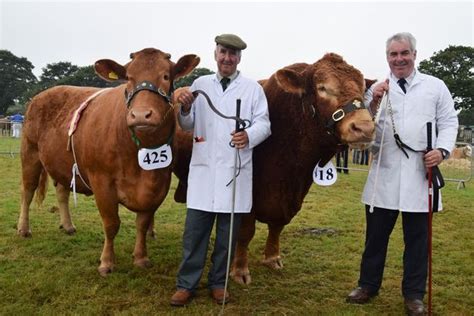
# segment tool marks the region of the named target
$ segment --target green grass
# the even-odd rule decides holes
[[[18,156],[0,155],[0,298],[0,315],[217,315],[221,309],[210,301],[206,287],[206,271],[196,298],[190,307],[178,309],[169,306],[169,300],[175,289],[175,279],[181,256],[181,241],[186,205],[173,202],[173,189],[156,215],[157,240],[148,240],[149,255],[154,264],[152,268],[144,270],[132,265],[132,254],[135,237],[134,214],[123,208],[119,211],[123,224],[115,241],[116,270],[106,278],[100,277],[97,270],[103,239],[100,217],[92,197],[78,196],[78,206],[71,211],[78,233],[69,237],[59,230],[59,215],[49,211],[56,203],[51,185],[41,210],[33,206],[30,216],[33,238],[25,239],[17,236],[15,226],[18,218],[20,194],[20,164]],[[365,220],[360,198],[366,176],[366,172],[350,172],[349,176],[342,174],[332,187],[312,187],[303,204],[303,208],[282,233],[281,250],[284,263],[284,270],[272,271],[260,264],[266,235],[266,226],[258,223],[256,236],[250,246],[250,263],[253,283],[247,287],[230,282],[230,290],[235,301],[225,307],[226,315],[403,315],[403,300],[400,293],[403,244],[400,221],[396,225],[391,239],[382,288],[379,295],[371,303],[362,306],[346,304],[344,298],[356,284],[364,238]],[[466,189],[456,190],[456,184],[449,181],[443,190],[445,211],[434,216],[433,263],[433,304],[436,315],[471,315],[474,308],[474,224],[474,193],[472,181],[466,184]],[[314,234],[314,228],[323,229],[322,234]]]

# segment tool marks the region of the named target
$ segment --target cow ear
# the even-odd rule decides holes
[[[181,57],[175,65],[173,71],[174,76],[173,77],[175,80],[180,78],[188,74],[199,64],[200,60],[199,56],[192,54],[188,54],[190,55],[185,55]]]
[[[364,81],[365,79],[365,91],[366,91],[378,80],[366,79],[365,77]]]
[[[107,81],[127,80],[126,77],[126,68],[112,60],[106,59],[101,59],[96,62],[94,66],[95,71],[99,77]]]
[[[304,93],[305,89],[304,78],[298,73],[290,69],[284,68],[277,71],[275,76],[278,84],[283,90],[289,93],[296,94],[300,96]]]

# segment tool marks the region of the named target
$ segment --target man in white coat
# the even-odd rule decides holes
[[[386,58],[391,71],[387,80],[371,87],[366,95],[366,103],[372,113],[376,112],[384,92],[388,94],[387,106],[379,109],[380,117],[376,127],[376,138],[374,148],[374,157],[361,200],[366,206],[366,234],[365,247],[361,262],[358,286],[347,297],[347,302],[363,304],[378,294],[382,280],[389,238],[400,212],[402,213],[404,242],[402,293],[407,314],[412,315],[423,315],[424,311],[423,299],[425,292],[427,275],[428,239],[428,182],[426,176],[427,168],[435,167],[448,157],[455,144],[458,126],[458,121],[451,95],[443,81],[415,70],[416,48],[416,39],[409,33],[398,33],[389,38],[386,43]],[[432,122],[433,150],[427,152],[427,122]],[[399,134],[400,141],[408,147],[398,146],[394,134]],[[440,201],[438,210],[443,209]],[[383,144],[381,141],[384,130]],[[370,207],[373,204],[373,213]]]
[[[242,213],[250,213],[252,205],[252,149],[271,135],[267,101],[262,88],[257,82],[244,77],[236,68],[241,59],[241,51],[246,48],[246,43],[234,34],[222,34],[215,38],[216,45],[214,54],[218,69],[218,73],[197,78],[190,88],[180,92],[177,98],[182,105],[179,117],[179,123],[184,130],[193,130],[194,140],[188,180],[187,203],[187,213],[183,238],[183,259],[177,275],[177,290],[171,299],[171,306],[186,306],[194,295],[204,269],[211,232],[216,220],[216,235],[208,277],[208,286],[212,298],[219,304],[226,303],[229,299],[229,294],[224,291],[228,251],[228,241],[230,229],[230,215],[232,208],[232,184],[228,184],[233,179],[235,150],[239,150],[240,160],[239,173],[236,179],[235,215],[232,240],[234,241],[239,227]],[[192,92],[196,90],[202,90],[208,95],[218,111],[227,116],[236,116],[236,100],[241,99],[240,117],[249,121],[251,126],[239,132],[235,132],[235,121],[222,118],[212,111],[203,96],[194,97]]]

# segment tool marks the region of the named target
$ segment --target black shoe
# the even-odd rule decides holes
[[[407,315],[412,316],[418,316],[425,315],[426,313],[424,307],[423,301],[418,299],[405,299],[404,304],[405,302],[405,310]]]
[[[370,299],[377,295],[379,293],[370,291],[366,288],[360,287],[356,287],[348,296],[347,295],[346,302],[354,304],[364,304],[370,301]]]

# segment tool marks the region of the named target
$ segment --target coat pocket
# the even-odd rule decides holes
[[[205,142],[195,142],[193,145],[192,155],[190,165],[194,166],[203,165],[208,165],[210,160],[208,146],[208,142],[203,141]]]

